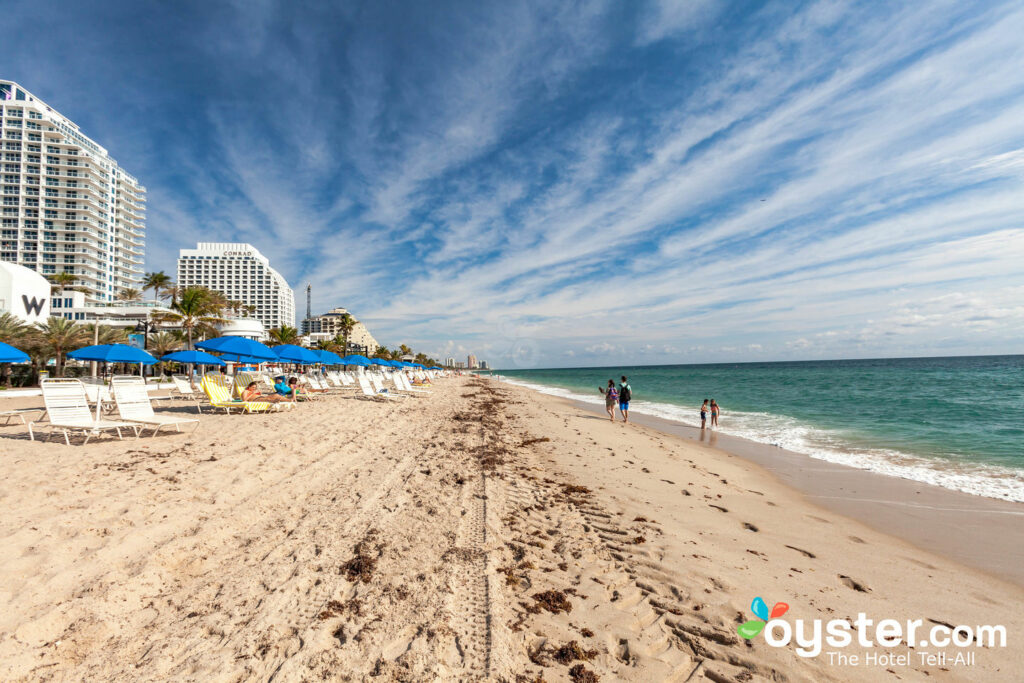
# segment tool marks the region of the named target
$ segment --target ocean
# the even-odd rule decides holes
[[[719,431],[826,460],[987,497],[1024,502],[1024,355],[1002,356],[683,365],[496,371],[510,382],[604,407],[597,387],[627,374],[633,393],[632,410],[699,427],[699,406],[704,398],[715,398],[722,408]]]

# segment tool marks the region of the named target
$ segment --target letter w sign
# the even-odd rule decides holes
[[[22,295],[23,303],[27,314],[34,315],[40,315],[45,304],[46,300],[39,300],[35,297],[30,298],[26,295]]]

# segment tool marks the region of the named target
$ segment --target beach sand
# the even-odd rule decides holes
[[[0,427],[0,539],[0,680],[575,680],[1019,680],[1024,672],[1024,654],[1017,642],[1024,626],[1024,590],[1011,583],[933,554],[813,503],[749,460],[642,425],[614,424],[560,399],[484,379],[442,379],[431,396],[388,403],[330,397],[279,415],[203,415],[198,432],[121,441],[106,439],[79,446],[29,442],[22,426]],[[1008,648],[975,648],[975,665],[922,664],[913,649],[908,664],[844,666],[736,635],[754,596],[791,605],[786,620],[870,617],[966,625],[1001,624],[1008,630]]]

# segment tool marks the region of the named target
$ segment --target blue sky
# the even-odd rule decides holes
[[[1024,319],[1024,8],[1018,3],[915,3],[521,2],[57,2],[8,0],[0,14],[5,56],[1,70],[78,123],[149,189],[147,268],[173,272],[177,250],[200,241],[251,241],[290,280],[304,312],[303,286],[312,281],[315,311],[345,305],[387,346],[402,342],[442,357],[474,351],[498,366],[523,367],[1021,352]]]

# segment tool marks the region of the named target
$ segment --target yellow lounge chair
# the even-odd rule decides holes
[[[234,377],[234,385],[239,401],[249,383],[256,382],[259,384],[259,380],[256,376],[249,373],[236,373]],[[291,409],[294,407],[295,403],[291,401],[267,401],[271,408],[278,412],[286,408]]]
[[[232,398],[230,385],[223,379],[214,375],[204,375],[201,381],[201,387],[206,395],[210,405],[215,408],[224,409],[229,415],[233,408],[249,413],[260,412],[267,412],[272,405],[268,402],[246,402]]]

